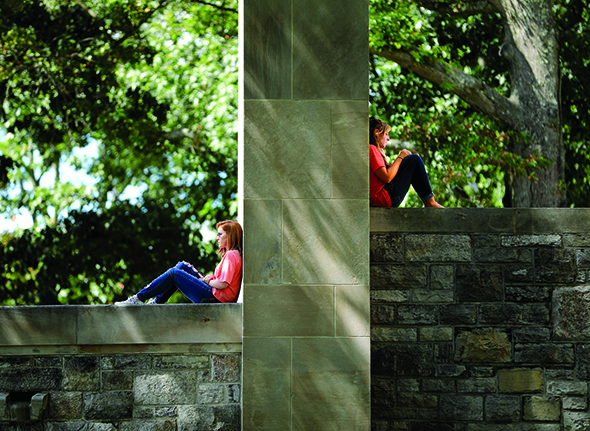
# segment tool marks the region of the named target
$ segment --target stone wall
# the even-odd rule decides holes
[[[83,430],[87,431],[128,430],[228,430],[236,431],[241,429],[241,304],[230,304],[172,305],[162,306],[128,307],[0,307],[0,430]]]
[[[371,213],[372,429],[377,430],[525,431],[590,430],[590,414],[588,410],[588,384],[590,380],[590,286],[586,286],[590,264],[590,211],[583,209],[470,210],[392,209],[373,209]]]

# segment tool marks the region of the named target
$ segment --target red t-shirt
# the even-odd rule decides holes
[[[382,152],[376,145],[369,145],[370,151],[369,155],[370,159],[370,203],[372,206],[383,207],[391,207],[391,200],[388,192],[384,189],[385,183],[380,180],[374,172],[381,167],[386,167],[385,163],[383,159]]]
[[[213,295],[220,301],[225,303],[230,302],[236,302],[238,297],[241,283],[242,267],[242,258],[239,252],[235,250],[231,250],[226,252],[221,261],[215,270],[213,279],[222,282],[230,283],[225,289],[220,289],[212,288]]]

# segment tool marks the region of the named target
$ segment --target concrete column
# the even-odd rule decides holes
[[[369,245],[368,166],[368,0],[241,0],[240,104],[240,204],[245,236],[243,307],[243,430],[370,430]]]

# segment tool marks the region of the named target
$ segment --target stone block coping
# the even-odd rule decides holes
[[[26,306],[0,307],[0,349],[21,346],[84,346],[113,345],[220,344],[242,343],[242,304],[168,304],[164,305],[127,306],[121,307],[110,305],[86,306]]]
[[[370,232],[439,233],[443,234],[462,233],[469,233],[488,234],[493,233],[516,234],[551,234],[587,232],[590,221],[590,208],[506,208],[449,208],[445,209],[417,208],[370,208]]]

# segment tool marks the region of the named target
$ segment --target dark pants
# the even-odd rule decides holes
[[[194,303],[207,302],[220,302],[212,293],[211,287],[199,279],[197,272],[192,265],[185,262],[179,262],[175,267],[170,269],[156,279],[137,294],[139,300],[143,301],[156,296],[156,303],[165,303],[178,288],[181,292]]]
[[[391,182],[385,185],[385,188],[389,194],[392,207],[398,207],[404,199],[411,185],[424,203],[434,196],[424,164],[420,156],[415,154],[411,154],[403,159],[396,175]]]

